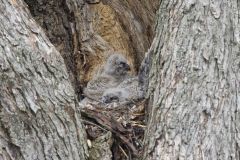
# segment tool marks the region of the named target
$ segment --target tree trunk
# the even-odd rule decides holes
[[[240,8],[239,1],[235,0],[229,1],[220,1],[216,0],[206,1],[184,0],[176,1],[162,0],[160,6],[157,17],[156,34],[150,52],[150,63],[149,86],[148,94],[149,96],[149,118],[147,130],[145,134],[145,144],[146,146],[144,159],[209,159],[240,159],[240,139],[239,135],[240,127],[240,117],[239,113],[240,105],[240,59],[239,14]]]
[[[63,59],[59,53],[47,38],[41,28],[35,23],[22,0],[13,1],[4,0],[0,0],[0,32],[1,36],[0,41],[0,130],[0,159],[8,160],[13,159],[27,159],[31,160],[36,159],[86,159],[87,151],[85,140],[85,133],[80,122],[80,116],[76,109],[77,105],[74,91],[70,83]]]
[[[151,0],[150,5],[144,0],[137,1],[133,3],[131,0],[123,1],[116,0],[112,1],[104,0],[102,1],[94,0],[26,0],[30,13],[22,0],[18,1],[0,0],[0,17],[1,23],[0,27],[1,33],[0,46],[0,71],[0,116],[0,159],[84,159],[88,156],[86,145],[84,140],[85,136],[80,121],[80,116],[76,109],[76,99],[74,94],[73,87],[78,95],[81,94],[80,85],[86,84],[101,64],[105,61],[108,56],[108,51],[116,50],[121,51],[128,59],[135,73],[137,72],[140,63],[153,38],[153,23],[158,2],[158,0]],[[64,59],[67,69],[65,69],[63,59]],[[69,81],[70,79],[72,83],[73,89]]]

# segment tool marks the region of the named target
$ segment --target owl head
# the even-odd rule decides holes
[[[128,75],[127,74],[129,70],[130,72],[130,67],[126,59],[122,55],[118,53],[115,53],[111,55],[107,60],[107,62],[105,66],[104,67],[105,72],[110,75],[112,75],[118,78],[122,76]]]

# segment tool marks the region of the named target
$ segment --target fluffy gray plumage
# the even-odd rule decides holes
[[[103,94],[101,101],[106,104],[107,103],[118,102],[116,103],[128,101],[129,95],[129,94],[125,89],[121,88],[109,88],[111,89],[107,89]]]
[[[103,93],[102,100],[103,103],[108,103],[117,102],[121,104],[132,104],[143,98],[141,94],[139,85],[138,78],[137,77],[133,77],[127,79],[118,85],[119,86],[115,88],[111,88],[107,90]]]
[[[115,78],[123,79],[129,74],[127,74],[130,69],[130,65],[129,67],[127,60],[120,54],[116,53],[112,55],[108,58],[106,65],[104,65],[104,70],[105,74],[113,76]]]
[[[108,90],[107,89],[116,87],[129,76],[128,72],[130,69],[130,68],[126,59],[121,55],[117,53],[115,53],[108,58],[106,63],[102,69],[92,80],[88,82],[87,86],[84,90],[83,92],[85,96],[96,101],[100,101],[104,91]]]
[[[130,78],[129,78],[124,81],[118,85],[118,88],[125,88],[129,93],[129,98],[133,100],[138,100],[143,98],[139,91],[141,88],[140,84],[139,86],[139,81],[138,77],[132,77]]]

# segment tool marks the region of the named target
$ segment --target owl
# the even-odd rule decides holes
[[[128,75],[129,70],[130,72],[130,67],[127,61],[121,54],[117,53],[116,53],[112,55],[107,59],[107,62],[105,66],[104,64],[104,71],[103,69],[104,74],[113,76],[115,79],[124,80]]]
[[[122,88],[109,88],[111,89],[107,89],[103,94],[102,99],[101,97],[101,102],[105,104],[109,103],[113,103],[114,102],[118,103],[123,102],[121,103],[128,101],[129,95],[129,93],[127,92],[128,91]]]
[[[83,92],[85,96],[93,100],[100,101],[103,94],[107,89],[116,87],[129,76],[130,67],[127,61],[121,54],[116,53],[114,54],[113,54],[108,58],[106,63],[103,67],[93,79],[88,82],[87,86],[84,90]]]
[[[106,103],[105,104],[109,103],[116,102],[120,104],[133,104],[143,98],[141,93],[140,90],[138,79],[138,77],[132,77],[125,80],[117,86],[118,87],[108,89],[104,92],[102,97],[101,99],[102,103]]]

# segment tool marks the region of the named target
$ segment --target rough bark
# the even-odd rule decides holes
[[[67,2],[73,4],[77,10],[77,7],[73,0],[68,0],[66,3],[66,0],[24,0],[28,5],[31,14],[36,21],[41,27],[44,31],[51,42],[61,54],[65,62],[68,72],[71,81],[74,87],[76,95],[81,95],[81,90],[79,70],[77,70],[77,54],[79,54],[79,44],[77,40],[77,35],[75,27],[76,23],[75,22],[74,12],[69,10]],[[81,8],[79,5],[79,9]]]
[[[219,159],[239,159],[240,147],[240,140],[239,135],[240,125],[240,117],[239,113],[240,105],[240,59],[239,14],[240,8],[239,1],[235,0],[229,1],[225,1],[213,0],[209,1],[183,0],[178,1],[172,0],[162,0],[160,6],[157,17],[156,35],[150,52],[152,56],[149,79],[149,99],[150,103],[148,128],[145,134],[145,143],[146,147],[144,159]]]
[[[32,18],[25,4],[21,0],[15,1],[1,0],[0,3],[0,57],[0,159],[4,159],[8,160],[13,159],[27,159],[31,160],[36,159],[86,159],[87,151],[85,140],[85,133],[80,122],[80,116],[76,111],[76,100],[74,91],[69,81],[69,77],[62,58],[60,54],[50,42],[40,27],[35,22]]]

